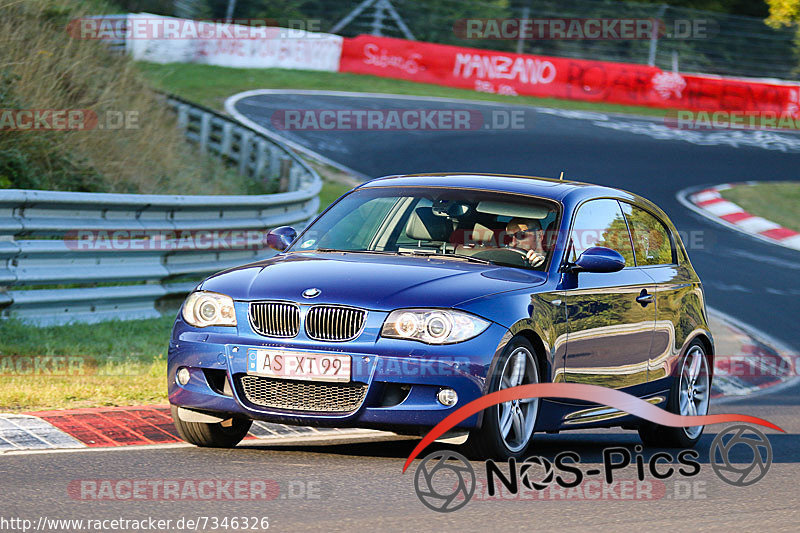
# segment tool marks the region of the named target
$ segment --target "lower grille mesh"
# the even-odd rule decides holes
[[[356,410],[364,400],[368,385],[359,383],[333,383],[283,380],[257,376],[245,375],[240,375],[238,380],[247,401],[258,406],[280,409],[303,411],[326,412],[351,412]]]

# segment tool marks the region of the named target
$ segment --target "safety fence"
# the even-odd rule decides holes
[[[201,150],[220,157],[254,179],[274,182],[282,192],[268,195],[235,196],[150,195],[19,190],[0,190],[0,318],[16,317],[24,321],[41,325],[156,317],[159,302],[170,297],[178,297],[193,289],[201,277],[216,271],[273,255],[266,247],[266,231],[280,225],[304,226],[318,211],[321,180],[317,173],[287,147],[215,112],[171,96],[167,100],[176,110],[180,126]]]

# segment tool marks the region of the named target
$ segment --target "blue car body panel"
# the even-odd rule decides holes
[[[229,295],[234,300],[238,326],[197,328],[187,324],[179,313],[173,328],[168,357],[169,399],[172,404],[201,411],[293,424],[383,428],[412,433],[433,426],[457,408],[487,392],[487,377],[509,340],[518,334],[530,339],[540,357],[541,372],[545,381],[592,382],[618,388],[663,405],[676,363],[690,342],[699,337],[713,350],[700,283],[671,222],[659,208],[641,197],[616,189],[572,182],[505,176],[432,174],[378,178],[357,187],[433,187],[487,190],[552,199],[562,207],[553,257],[546,272],[433,258],[369,254],[354,252],[292,252],[215,274],[201,283],[197,289]],[[569,274],[560,272],[573,212],[584,202],[596,198],[612,198],[641,206],[659,217],[677,239],[678,264],[653,267],[630,267],[612,274]],[[323,413],[261,408],[246,401],[233,376],[246,374],[249,348],[276,348],[300,352],[350,354],[353,382],[368,385],[360,408],[348,413]],[[312,305],[333,304],[367,309],[366,325],[357,338],[346,342],[328,342],[310,339],[302,327],[294,338],[270,338],[254,332],[248,317],[248,303],[267,299],[299,304],[301,320]],[[405,308],[446,308],[467,311],[490,322],[488,328],[476,337],[460,343],[439,345],[381,337],[380,330],[390,311]],[[635,424],[637,420],[622,414],[601,421],[587,415],[585,423],[574,414],[597,407],[579,402],[555,399],[544,402],[535,427],[539,431]],[[593,280],[602,285],[614,280],[620,295],[645,286],[656,294],[657,303],[645,310],[612,304],[593,310]],[[609,322],[628,320],[640,325],[623,334],[601,326],[581,333],[581,341],[570,344],[570,317],[577,324],[583,313],[587,319],[609,313]],[[444,407],[435,397],[443,386],[456,390],[459,400],[456,406]],[[192,378],[185,386],[177,383],[174,376],[179,367],[188,367]],[[387,402],[388,391],[405,386],[400,403]],[[211,375],[223,376],[230,386],[226,392],[213,385]],[[309,302],[300,296],[309,287],[319,288],[321,295]],[[461,428],[480,427],[481,414],[462,421]],[[629,365],[634,345],[638,364]]]

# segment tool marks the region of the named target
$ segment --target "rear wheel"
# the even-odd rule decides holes
[[[216,423],[188,422],[180,419],[177,406],[171,404],[171,412],[174,424],[180,437],[188,443],[203,447],[230,448],[236,446],[247,434],[252,424],[252,420],[239,418],[233,418]]]
[[[512,457],[519,458],[523,456],[531,440],[539,408],[539,398],[518,399],[490,407],[484,411],[482,427],[471,431],[466,446],[467,453],[476,458],[493,458],[504,460]],[[490,380],[489,393],[521,385],[540,383],[540,375],[538,363],[532,346],[528,340],[522,337],[515,337],[507,345],[496,366],[498,370]]]
[[[688,348],[685,355],[681,361],[678,374],[674,379],[667,404],[667,408],[670,412],[686,416],[704,415],[708,413],[710,401],[710,377],[708,359],[704,345],[699,341],[694,341]],[[691,448],[698,442],[703,432],[704,426],[680,427],[670,427],[662,426],[645,421],[639,428],[639,435],[646,446],[659,447]]]

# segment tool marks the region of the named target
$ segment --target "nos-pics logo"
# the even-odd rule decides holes
[[[772,463],[772,447],[765,434],[749,425],[739,424],[724,429],[714,438],[709,451],[709,459],[712,469],[719,479],[733,486],[744,487],[756,483],[766,475]],[[465,506],[473,497],[476,491],[477,481],[475,470],[467,458],[460,454],[451,450],[438,450],[426,456],[418,466],[415,473],[414,485],[417,496],[424,505],[437,512],[452,512]],[[734,448],[743,457],[750,457],[751,461],[733,462],[732,455]],[[495,471],[496,467],[492,461],[487,461],[487,478],[491,480],[489,463]],[[525,463],[533,462],[541,464],[541,458],[531,456]],[[539,490],[543,488],[534,483],[532,487]],[[697,458],[697,452],[690,452]],[[624,465],[630,464],[630,458]],[[524,483],[527,487],[531,488],[528,483]]]

